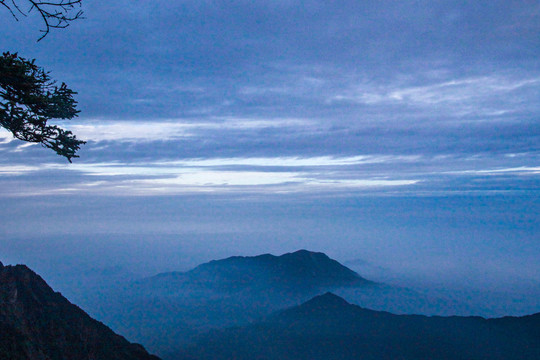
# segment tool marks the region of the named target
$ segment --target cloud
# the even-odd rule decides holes
[[[328,99],[329,102],[350,102],[368,105],[387,105],[391,104],[398,105],[435,108],[443,107],[445,112],[452,108],[452,113],[466,114],[477,112],[495,116],[528,108],[537,108],[537,103],[523,104],[520,100],[519,109],[515,107],[516,98],[511,95],[515,93],[533,99],[540,85],[540,77],[530,78],[516,77],[506,77],[498,75],[485,76],[449,80],[428,85],[414,86],[391,86],[374,88],[370,86],[362,85],[343,94],[336,95]]]
[[[2,48],[15,48],[76,90],[82,117],[61,124],[88,142],[81,150],[81,158],[69,167],[50,152],[37,146],[27,147],[0,130],[0,147],[4,169],[0,177],[9,183],[15,175],[20,187],[31,186],[72,190],[85,184],[96,192],[108,186],[148,186],[153,180],[174,183],[171,187],[200,187],[241,186],[242,176],[261,187],[302,186],[306,188],[361,188],[361,184],[397,186],[399,181],[419,181],[413,187],[461,188],[487,184],[486,176],[494,169],[535,169],[538,165],[540,76],[538,70],[538,5],[502,1],[456,2],[434,2],[351,1],[339,2],[242,2],[234,6],[222,1],[142,2],[135,8],[126,2],[94,1],[85,6],[86,19],[63,31],[54,32],[36,47],[34,30],[11,23],[0,23]],[[520,173],[536,180],[535,171],[498,171],[512,187]],[[527,156],[506,157],[521,153]]]
[[[359,190],[414,185],[421,180],[390,176],[388,173],[358,171],[357,167],[409,163],[417,161],[419,157],[399,156],[369,156],[359,155],[348,157],[283,157],[186,159],[174,161],[158,161],[125,163],[121,162],[75,163],[68,166],[52,163],[46,163],[39,166],[15,166],[11,165],[0,168],[0,175],[5,177],[26,175],[33,178],[39,177],[43,174],[62,173],[65,181],[45,185],[41,184],[44,193],[60,193],[78,191],[114,194],[168,194],[198,192],[233,192],[267,193]],[[39,190],[24,191],[25,194],[34,194]]]
[[[15,140],[12,134],[6,130],[5,130],[2,128],[0,128],[0,145],[4,144],[8,144],[13,141]]]
[[[42,168],[37,166],[17,165],[0,165],[0,176],[7,175],[23,175],[28,173],[35,172],[39,171]]]
[[[204,119],[198,122],[192,120],[188,122],[182,119],[172,120],[142,121],[120,121],[116,120],[102,121],[90,120],[69,125],[69,129],[76,133],[79,138],[89,141],[99,142],[104,141],[127,142],[137,142],[168,141],[198,136],[203,131],[211,131],[215,132],[236,130],[236,131],[264,129],[271,128],[286,128],[304,126],[309,123],[307,120],[299,119],[259,119],[237,118],[213,118],[211,119]]]
[[[358,155],[360,156],[342,157],[325,156],[311,157],[289,157],[229,158],[199,159],[190,159],[166,162],[157,162],[156,164],[164,166],[170,166],[172,165],[179,166],[212,167],[213,166],[246,166],[269,167],[311,167],[334,166],[341,166],[395,162],[407,162],[417,160],[420,156],[392,156],[384,155],[380,156],[368,155]]]
[[[520,166],[522,167],[506,168],[491,169],[477,170],[469,170],[446,172],[449,174],[466,174],[487,175],[495,176],[498,175],[509,175],[507,174],[516,175],[540,175],[540,166],[532,167]]]
[[[323,191],[336,191],[390,187],[413,185],[420,181],[416,180],[357,179],[353,180],[341,179],[327,179],[314,177],[313,174],[300,172],[268,172],[246,171],[209,171],[200,169],[185,172],[175,178],[148,179],[129,181],[123,184],[128,187],[133,185],[132,192],[143,192],[147,194],[158,193],[165,193],[216,192],[267,193],[285,193]]]
[[[79,192],[114,195],[153,195],[203,193],[267,194],[288,193],[382,193],[387,192],[424,194],[441,192],[502,191],[512,189],[530,189],[539,179],[540,170],[536,155],[523,153],[495,158],[483,155],[461,157],[454,155],[423,156],[415,155],[376,155],[291,157],[249,157],[189,158],[174,160],[153,160],[75,163],[70,165],[47,163],[37,166],[23,166],[7,165],[0,168],[0,175],[8,190],[15,175],[19,180],[17,187],[23,195]],[[57,180],[45,182],[33,181],[56,173]],[[522,166],[507,166],[521,162]]]

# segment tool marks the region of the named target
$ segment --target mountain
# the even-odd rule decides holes
[[[148,282],[165,284],[169,287],[177,285],[188,285],[192,287],[208,288],[219,291],[233,292],[251,288],[257,289],[261,288],[276,287],[301,291],[315,288],[328,287],[357,286],[372,283],[336,261],[330,258],[324,253],[300,250],[295,252],[277,256],[267,254],[251,257],[235,256],[220,260],[216,260],[200,265],[186,273],[174,272],[160,274],[148,280]]]
[[[486,319],[479,317],[430,317],[415,315],[394,315],[390,313],[368,310],[352,304],[333,294],[327,293],[310,300],[303,304],[274,314],[261,321],[241,327],[213,331],[201,336],[195,344],[169,358],[184,358],[193,360],[248,359],[296,359],[339,359],[343,360],[354,359],[442,359],[523,359],[540,359],[540,314],[522,317],[509,317],[494,319]]]
[[[151,351],[161,356],[191,342],[193,337],[210,329],[246,324],[270,314],[274,311],[299,304],[322,292],[344,288],[370,287],[375,285],[323,253],[302,250],[278,256],[267,254],[256,256],[236,256],[202,264],[187,272],[174,272],[164,273],[129,284],[122,288],[115,288],[107,296],[102,296],[97,300],[107,299],[107,303],[92,308],[95,314],[117,331],[143,344]]]
[[[0,359],[16,360],[159,360],[156,356],[148,354],[141,345],[129,343],[125,338],[116,334],[105,325],[93,319],[82,310],[71,303],[59,293],[53,291],[41,277],[24,265],[5,266],[0,262]]]

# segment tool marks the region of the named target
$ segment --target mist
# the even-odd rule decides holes
[[[142,199],[138,197],[70,197],[8,198],[4,200],[0,253],[4,263],[24,263],[33,268],[70,299],[84,304],[85,289],[91,289],[120,281],[135,280],[169,271],[186,271],[204,262],[236,255],[280,254],[301,249],[324,252],[370,280],[469,301],[473,305],[470,311],[482,315],[524,314],[538,309],[540,289],[540,247],[537,215],[540,211],[540,201],[533,196],[499,194],[487,196],[413,197],[401,196],[315,197],[292,195],[237,199],[224,196],[157,197]],[[487,303],[479,307],[482,298]]]

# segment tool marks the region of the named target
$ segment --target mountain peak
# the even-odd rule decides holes
[[[54,292],[41,277],[25,265],[9,265],[0,267],[0,299],[9,299],[10,303],[17,303],[23,306],[37,306],[38,303],[57,302],[68,302],[65,298]]]
[[[213,283],[219,286],[235,288],[266,285],[270,284],[290,288],[315,288],[323,286],[353,286],[371,283],[337,261],[330,258],[325,254],[320,252],[313,252],[303,249],[278,256],[267,254],[252,256],[235,256],[220,260],[216,260],[200,265],[186,274],[191,281],[208,284]]]
[[[301,306],[308,308],[324,309],[333,308],[338,308],[350,306],[351,304],[341,297],[330,292],[327,292],[323,294],[316,296],[310,300],[309,300],[302,305]]]
[[[312,260],[317,261],[331,260],[327,255],[321,252],[315,252],[303,249],[301,249],[294,252],[284,254],[278,257],[281,258],[289,258],[299,260],[305,260],[309,259]]]
[[[225,359],[247,360],[268,358],[285,360],[308,359],[373,359],[381,360],[404,359],[520,359],[535,360],[540,359],[540,325],[532,318],[507,318],[488,320],[476,317],[429,317],[414,315],[397,315],[360,308],[331,293],[324,293],[305,303],[274,314],[261,321],[211,334],[190,348],[188,355],[193,359],[202,358]]]
[[[329,257],[325,254],[321,252],[316,252],[304,249],[299,249],[299,250],[289,253],[283,254],[282,256],[290,255],[301,256],[322,256],[327,258]]]
[[[77,306],[72,304],[59,293],[55,292],[40,276],[24,265],[8,266],[0,267],[0,335],[0,358],[13,359],[74,358],[85,360],[128,360],[154,360],[159,359],[147,353],[142,346],[130,343],[124,338],[116,334],[103,324],[93,319]]]

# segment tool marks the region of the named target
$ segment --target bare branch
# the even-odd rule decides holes
[[[22,11],[18,5],[17,6],[16,0],[11,0],[12,3],[14,8],[22,15],[26,17],[27,15]]]
[[[0,0],[0,4],[9,11],[14,18],[18,21],[17,12],[24,16],[26,16],[35,10],[41,18],[44,25],[44,29],[40,30],[43,34],[37,41],[41,40],[49,33],[51,29],[60,28],[65,28],[69,26],[71,22],[82,18],[83,12],[82,10],[76,10],[76,7],[81,7],[82,0],[58,0],[50,1],[28,0],[11,0],[9,3],[8,0]],[[22,2],[27,2],[30,6],[27,11],[22,10],[19,4]]]
[[[4,2],[6,1],[0,0],[0,5],[4,6],[10,13],[14,18],[17,22],[18,20],[18,18],[17,17],[9,5],[8,5]],[[13,3],[14,6],[15,7],[20,11],[16,5],[17,4]],[[11,1],[13,2],[13,0]]]

